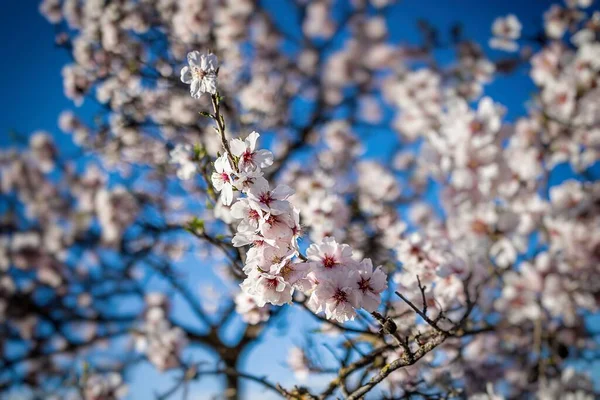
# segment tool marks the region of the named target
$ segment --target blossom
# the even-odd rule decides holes
[[[274,241],[270,243],[267,242],[259,246],[254,247],[248,252],[244,269],[246,273],[255,269],[272,273],[279,276],[280,269],[292,258],[296,255],[295,249],[288,246],[281,242],[276,242]]]
[[[417,231],[404,238],[400,242],[396,250],[398,259],[402,262],[403,266],[402,276],[406,276],[405,272],[410,271],[409,281],[416,286],[416,282],[413,276],[419,276],[421,281],[428,283],[434,279],[437,272],[438,265],[434,261],[430,259],[429,255],[433,246],[432,242]],[[400,281],[398,274],[395,280]],[[406,286],[406,281],[402,284]]]
[[[328,6],[326,2],[315,2],[308,5],[307,10],[307,16],[302,27],[304,33],[310,37],[321,37],[326,38],[331,36],[335,30],[335,25],[331,19],[330,13],[328,11]]]
[[[81,383],[84,385],[82,389],[86,400],[94,400],[99,399],[114,400],[123,398],[127,395],[128,389],[120,375],[116,373],[111,373],[104,375],[93,373]]]
[[[324,310],[326,318],[335,320],[341,323],[354,319],[356,312],[354,307],[358,307],[358,289],[355,271],[335,271],[337,272],[328,274],[327,279],[321,280],[317,285],[309,300],[310,306],[318,313]]]
[[[255,247],[261,247],[266,244],[273,241],[266,240],[264,237],[253,231],[240,231],[238,230],[232,239],[232,243],[234,247],[240,247],[249,245],[253,245]]]
[[[590,7],[593,2],[593,0],[565,0],[565,2],[569,8],[575,8],[577,7],[582,8],[586,8]]]
[[[565,55],[565,48],[559,43],[554,43],[544,48],[533,56],[531,60],[531,67],[530,76],[538,86],[543,86],[552,82],[557,78],[560,72],[561,62]]]
[[[518,39],[521,35],[522,26],[516,15],[510,14],[505,17],[498,17],[494,22],[492,26],[492,32],[494,36],[490,41],[490,47],[507,51],[515,51],[518,49],[518,45],[514,40]]]
[[[326,237],[318,244],[314,243],[309,246],[306,253],[309,260],[314,262],[316,271],[327,273],[333,271],[337,271],[341,268],[347,270],[355,264],[355,262],[352,258],[352,248],[346,244],[338,244],[334,238],[330,237]]]
[[[562,7],[557,4],[553,4],[544,14],[544,26],[546,35],[551,38],[556,39],[560,39],[564,34],[568,27],[568,21],[566,17],[567,15],[562,8]]]
[[[539,273],[531,263],[525,263],[521,265],[521,272],[507,271],[504,276],[505,282],[501,297],[495,303],[496,308],[501,311],[509,309],[508,318],[513,324],[518,324],[526,320],[535,320],[540,317],[542,311],[538,303],[537,294],[540,290],[542,286],[542,281]]]
[[[52,23],[55,24],[59,23],[63,17],[61,10],[61,4],[60,0],[43,0],[39,6],[39,10],[42,15]]]
[[[537,398],[546,400],[558,398],[570,399],[591,400],[595,398],[594,383],[587,371],[577,371],[572,365],[562,370],[560,375],[541,383],[536,394]]]
[[[357,168],[359,173],[358,180],[358,185],[360,190],[359,199],[361,209],[374,214],[381,214],[384,210],[384,204],[388,202],[392,202],[400,196],[401,190],[400,186],[397,180],[390,172],[377,162],[371,161],[361,161]],[[376,181],[376,186],[372,183]]]
[[[265,168],[273,164],[273,156],[270,151],[263,149],[256,150],[256,144],[257,140],[260,135],[255,131],[254,131],[248,135],[245,140],[237,139],[231,139],[230,146],[233,155],[239,158],[238,165],[240,169],[245,171],[254,170],[258,168]]]
[[[282,276],[285,280],[295,288],[303,292],[309,292],[313,287],[313,282],[309,273],[311,267],[310,263],[297,262],[293,262],[290,260],[285,260],[275,272]]]
[[[234,176],[233,186],[240,191],[247,192],[256,186],[263,186],[268,185],[267,180],[263,177],[263,173],[259,168],[252,170],[248,171],[242,170],[237,172]]]
[[[256,270],[252,270],[244,281],[240,285],[243,291],[253,296],[258,307],[262,307],[267,303],[275,305],[282,305],[291,302],[293,289],[281,276],[278,276]]]
[[[258,204],[246,198],[241,198],[231,206],[231,214],[233,218],[241,220],[237,228],[240,231],[256,231],[259,226],[259,222],[262,220],[264,213]]]
[[[367,311],[371,312],[375,311],[381,302],[381,294],[387,287],[387,275],[382,271],[381,267],[377,267],[374,271],[372,261],[369,259],[365,259],[360,262],[358,272],[355,276],[357,280],[358,294],[359,298],[357,302],[359,305]]]
[[[236,312],[242,316],[242,320],[248,324],[255,325],[261,322],[264,322],[268,320],[270,315],[268,307],[265,306],[261,307],[258,306],[253,296],[251,296],[244,292],[240,292],[235,296]]]
[[[295,377],[304,382],[308,377],[310,370],[309,360],[304,352],[301,348],[297,347],[291,347],[288,353],[287,363],[294,373]]]
[[[568,121],[572,115],[575,108],[576,88],[569,82],[562,80],[549,82],[544,88],[542,92],[542,101],[546,107],[549,114],[553,117],[563,121]]]
[[[317,243],[327,236],[332,236],[339,240],[343,239],[346,233],[345,229],[349,223],[350,211],[347,204],[341,196],[333,194],[328,194],[323,191],[315,191],[308,199],[307,203],[303,204],[302,211],[303,223],[310,227],[310,238]]]
[[[279,214],[267,213],[261,221],[259,230],[263,237],[274,240],[280,240],[285,238],[290,239],[293,233],[292,229],[295,222],[291,213],[285,213]]]
[[[291,205],[285,200],[294,193],[292,189],[285,185],[278,185],[275,189],[271,190],[267,181],[260,181],[247,192],[248,198],[257,203],[264,212],[276,215],[285,213],[291,211]]]
[[[224,205],[230,205],[233,200],[233,177],[232,179],[233,170],[227,154],[223,154],[214,163],[215,172],[211,176],[211,180],[214,187],[217,192],[222,192],[222,200]]]
[[[183,180],[187,180],[193,177],[193,176],[197,171],[197,166],[193,158],[193,149],[191,145],[187,144],[177,144],[173,150],[171,150],[169,163],[172,164],[178,165],[177,174],[178,178]]]
[[[102,237],[105,242],[112,245],[116,245],[124,232],[125,228],[134,221],[137,215],[139,208],[137,201],[133,195],[123,186],[117,186],[111,190],[103,189],[97,192],[94,201],[94,206],[98,215],[98,219],[102,229]]]
[[[181,74],[181,80],[183,83],[190,84],[190,92],[193,98],[199,98],[203,93],[216,94],[217,90],[217,82],[218,60],[216,56],[211,53],[205,54],[201,54],[197,51],[193,51],[187,54],[188,66],[182,67]]]
[[[550,190],[549,195],[551,204],[554,209],[569,212],[576,213],[586,208],[587,204],[588,198],[581,182],[570,179],[557,186],[553,186]]]
[[[180,365],[180,353],[187,344],[187,338],[184,332],[181,328],[172,326],[168,319],[168,312],[169,306],[167,298],[163,295],[159,293],[150,293],[145,297],[147,308],[144,317],[144,322],[139,332],[137,332],[135,344],[138,351],[145,353],[149,361],[162,371],[174,368]]]

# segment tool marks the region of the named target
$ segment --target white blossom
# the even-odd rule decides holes
[[[492,26],[492,32],[494,36],[490,41],[490,47],[507,51],[515,51],[519,48],[515,40],[521,36],[522,25],[516,16],[512,14],[510,14],[505,17],[498,17],[494,22]]]
[[[173,164],[178,165],[177,174],[178,178],[183,180],[187,180],[193,177],[197,171],[197,166],[194,160],[193,155],[193,149],[191,145],[187,144],[177,144],[173,150],[171,150],[169,163]]]
[[[231,165],[227,154],[223,154],[214,163],[215,172],[211,176],[211,180],[214,187],[217,192],[222,192],[222,201],[224,205],[230,205],[233,200],[233,169]]]
[[[190,85],[190,92],[193,98],[199,98],[203,93],[216,94],[217,90],[217,82],[218,60],[216,56],[211,53],[201,55],[198,51],[194,51],[187,54],[188,66],[182,67],[181,74],[181,81]]]
[[[258,168],[266,168],[273,164],[273,156],[270,151],[262,149],[256,149],[256,143],[260,135],[254,131],[243,141],[240,139],[232,139],[230,145],[233,156],[239,157],[238,165],[240,169],[245,171],[254,170]]]

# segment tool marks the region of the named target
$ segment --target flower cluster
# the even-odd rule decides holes
[[[243,271],[247,277],[240,285],[244,294],[251,297],[252,303],[240,297],[237,307],[243,311],[252,312],[245,317],[254,324],[269,317],[260,311],[266,304],[281,305],[292,302],[294,289],[309,295],[308,306],[316,312],[324,312],[327,318],[343,322],[353,319],[357,309],[363,308],[372,313],[380,304],[380,295],[387,287],[386,276],[381,267],[374,268],[370,258],[359,261],[352,259],[352,250],[349,245],[337,243],[333,237],[324,237],[321,243],[309,245],[307,257],[300,257],[298,240],[301,235],[300,216],[299,210],[293,206],[288,198],[295,192],[286,185],[271,186],[264,176],[263,169],[273,165],[273,156],[271,152],[257,148],[258,132],[252,132],[244,140],[236,138],[229,141],[230,154],[226,152],[216,159],[211,180],[216,191],[221,193],[222,203],[230,208],[231,217],[237,221],[237,231],[232,240],[235,247],[249,246]],[[246,195],[234,203],[234,190]]]
[[[265,306],[259,307],[255,301],[254,297],[244,292],[240,292],[235,296],[236,311],[242,318],[243,321],[251,325],[255,325],[268,320],[270,316],[268,307]]]
[[[260,135],[256,132],[252,132],[245,140],[237,139],[231,140],[230,146],[233,158],[227,152],[216,159],[214,166],[214,171],[211,177],[212,184],[217,192],[222,192],[221,196],[223,204],[228,206],[232,204],[234,194],[234,190],[246,192],[251,188],[257,188],[251,193],[255,196],[275,196],[263,199],[267,212],[275,211],[275,213],[283,212],[285,203],[281,202],[290,195],[284,193],[285,189],[275,193],[269,192],[267,183],[263,176],[262,169],[270,166],[273,162],[273,156],[268,150],[256,150],[256,143]],[[232,165],[231,160],[235,160],[236,166]],[[273,211],[271,207],[271,201],[273,201]]]
[[[170,153],[170,163],[178,166],[177,172],[177,176],[179,179],[186,180],[190,179],[197,171],[197,166],[194,160],[193,153],[193,149],[191,145],[187,144],[177,144],[174,149]]]
[[[350,246],[345,244],[338,244],[333,238],[327,237],[319,244],[312,244],[307,251],[311,273],[308,280],[314,283],[314,288],[309,299],[309,306],[317,312],[324,311],[327,318],[343,322],[354,319],[356,309],[362,308],[370,312],[375,311],[381,302],[380,295],[387,287],[387,276],[381,267],[374,268],[371,259],[366,258],[359,262],[355,261],[352,257],[352,250]]]
[[[405,295],[415,303],[429,308],[431,316],[445,310],[449,310],[454,306],[464,303],[464,288],[463,281],[472,271],[467,258],[457,247],[452,247],[447,239],[438,235],[434,236],[432,231],[430,238],[417,232],[402,237],[396,249],[397,258],[402,264],[402,270],[394,275],[394,280]],[[425,297],[426,304],[423,304],[423,297]]]
[[[123,381],[122,377],[117,373],[111,373],[106,375],[102,375],[94,373],[86,378],[83,383],[83,388],[84,400],[115,400],[123,398],[127,395],[128,388]]]
[[[173,327],[169,321],[168,316],[168,311],[169,305],[166,297],[159,293],[151,293],[146,296],[146,301],[147,307],[144,318],[144,324],[141,332],[137,333],[136,348],[141,352],[145,353],[149,361],[162,371],[177,367],[181,364],[180,354],[187,343],[187,339],[182,329],[178,327]]]
[[[238,227],[238,232],[234,238],[234,245],[252,244],[247,257],[245,271],[248,276],[242,284],[243,290],[252,295],[260,306],[268,303],[279,305],[291,302],[294,289],[311,295],[307,304],[316,312],[325,311],[326,317],[343,322],[353,319],[357,308],[363,308],[369,311],[375,311],[380,302],[380,293],[386,289],[386,276],[379,266],[375,270],[369,258],[357,263],[352,257],[352,249],[347,244],[338,244],[332,237],[325,237],[321,243],[311,245],[307,251],[308,261],[295,263],[293,259],[299,255],[297,241],[300,233],[299,212],[286,200],[292,191],[287,187],[278,187],[271,191],[264,185],[248,191],[248,197],[240,200],[231,208],[234,216],[242,219]]]

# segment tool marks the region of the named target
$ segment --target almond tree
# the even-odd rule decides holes
[[[420,42],[402,45],[389,40],[389,13],[404,6],[389,0],[316,1],[188,0],[44,0],[39,9],[57,28],[56,42],[74,57],[63,69],[65,94],[77,104],[93,103],[98,112],[91,122],[68,110],[59,117],[60,128],[71,134],[81,154],[65,155],[46,133],[34,133],[28,143],[2,152],[2,206],[0,304],[0,388],[7,393],[26,386],[34,398],[112,399],[126,397],[128,372],[141,362],[177,377],[172,387],[157,392],[156,398],[187,397],[191,387],[215,376],[224,378],[223,398],[232,399],[271,395],[287,399],[366,398],[595,398],[594,381],[574,365],[593,365],[598,359],[598,331],[593,322],[600,297],[600,187],[597,182],[600,141],[600,14],[591,10],[591,0],[571,0],[551,6],[535,27],[510,14],[492,21],[488,45],[467,40],[459,24],[445,33],[419,20]],[[318,327],[291,326],[306,333],[306,346],[289,348],[288,366],[298,379],[293,386],[252,372],[259,359],[252,349],[295,308],[316,320]],[[486,95],[486,86],[498,76],[527,72],[538,89],[528,100],[527,114],[507,122],[504,107]],[[199,294],[188,277],[192,268],[213,271],[220,281]],[[261,384],[265,392],[245,394],[245,381]],[[455,52],[451,62],[438,56],[441,48]],[[209,358],[193,357],[195,346],[208,350]],[[370,149],[384,147],[385,157],[368,156]],[[183,307],[195,318],[181,318]],[[489,47],[505,51],[499,58]],[[319,385],[306,377],[321,377]]]

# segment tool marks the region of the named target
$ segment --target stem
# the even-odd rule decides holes
[[[436,321],[431,320],[425,313],[417,308],[413,303],[400,293],[397,291],[394,293],[398,296],[411,308],[424,320],[437,331],[447,337],[450,333],[447,331],[443,329],[438,326]]]
[[[224,393],[225,399],[230,400],[239,400],[239,380],[237,375],[230,374],[226,374],[226,388]]]
[[[219,94],[218,93],[211,95],[211,99],[214,113],[213,118],[215,121],[217,126],[216,129],[220,136],[223,148],[226,152],[229,160],[232,166],[236,172],[239,172],[237,165],[232,155],[226,136],[226,128],[224,118],[220,113],[220,105]]]
[[[224,398],[227,400],[238,400],[240,397],[240,386],[239,388],[240,381],[238,373],[226,373],[225,376],[226,381],[225,384]],[[229,361],[229,360],[225,362],[226,370],[233,371],[237,371],[237,359]]]

